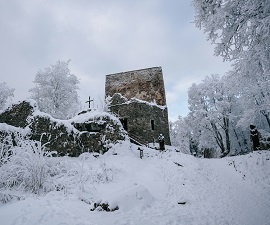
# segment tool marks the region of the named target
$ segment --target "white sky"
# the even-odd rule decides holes
[[[99,99],[103,99],[105,86],[105,75],[115,73],[157,66],[162,66],[170,120],[175,120],[179,115],[184,116],[188,113],[187,92],[192,83],[198,83],[206,76],[215,73],[222,75],[230,68],[230,63],[224,63],[220,57],[213,56],[214,48],[206,39],[206,35],[194,26],[194,11],[191,5],[191,1],[185,0],[139,0],[135,1],[129,0],[76,0],[9,0],[0,2],[0,61],[1,69],[0,82],[6,82],[10,87],[15,88],[15,101],[22,100],[30,96],[29,89],[33,87],[33,81],[37,71],[56,63],[57,59],[64,60],[71,59],[70,66],[71,72],[80,79],[80,91],[81,101],[85,102],[89,96],[94,97],[96,105],[101,103]],[[83,108],[88,105],[83,103]]]

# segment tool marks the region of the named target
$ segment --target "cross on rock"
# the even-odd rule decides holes
[[[91,99],[89,95],[89,100],[85,102],[89,104],[89,109],[91,108],[91,104],[90,106],[91,102],[93,102],[93,109],[94,107],[94,99]]]

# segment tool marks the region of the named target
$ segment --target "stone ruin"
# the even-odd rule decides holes
[[[95,111],[89,112],[76,116],[69,120],[61,120],[55,119],[48,114],[39,111],[35,102],[33,101],[24,101],[20,103],[12,106],[0,114],[0,149],[7,150],[13,146],[19,145],[21,140],[29,140],[40,141],[47,148],[45,150],[57,152],[57,155],[62,156],[66,155],[71,156],[78,156],[84,152],[93,152],[104,153],[114,144],[122,140],[126,140],[128,138],[119,120],[108,113]]]
[[[105,90],[107,98],[108,108],[110,113],[95,111],[87,111],[68,120],[62,120],[56,119],[45,113],[39,111],[36,102],[32,100],[23,101],[10,107],[0,114],[0,151],[7,150],[13,146],[19,145],[21,140],[28,140],[41,141],[41,144],[49,151],[55,151],[60,156],[77,156],[84,152],[93,152],[104,153],[116,143],[120,141],[130,139],[139,144],[147,144],[156,141],[159,134],[163,134],[165,138],[165,144],[170,145],[168,115],[162,71],[161,67],[150,68],[108,75],[106,77],[106,85]]]
[[[146,144],[154,142],[157,142],[158,135],[162,133],[165,138],[165,144],[170,145],[169,125],[168,120],[168,110],[166,104],[166,100],[163,76],[161,67],[152,67],[154,68],[149,68],[125,72],[107,75],[106,77],[105,92],[106,99],[108,106],[108,110],[114,114],[115,116],[119,118],[130,137],[135,143]]]

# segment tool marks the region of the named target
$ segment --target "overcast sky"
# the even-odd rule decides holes
[[[22,100],[30,97],[29,89],[33,87],[33,81],[37,71],[56,63],[57,60],[71,60],[70,65],[71,72],[80,79],[80,91],[81,101],[85,102],[89,96],[94,97],[96,105],[104,98],[105,80],[105,75],[120,72],[158,66],[162,66],[170,120],[175,120],[179,115],[184,116],[188,113],[187,92],[192,83],[200,83],[205,76],[215,73],[222,75],[230,68],[229,63],[224,63],[220,57],[213,56],[213,47],[206,39],[206,35],[194,26],[194,11],[189,0],[96,0],[31,0],[8,0],[0,2],[0,62],[1,68],[0,82],[6,82],[9,87],[15,88],[15,93],[14,101]],[[88,106],[83,103],[83,108]]]

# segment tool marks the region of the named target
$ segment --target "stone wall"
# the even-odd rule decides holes
[[[107,113],[101,112],[87,112],[84,114],[79,115],[69,120],[58,120],[53,118],[47,114],[39,112],[32,102],[24,101],[22,103],[14,105],[0,115],[0,139],[1,143],[8,142],[8,145],[18,145],[21,140],[26,139],[40,141],[45,145],[47,150],[52,151],[56,151],[58,155],[62,156],[64,155],[77,156],[84,152],[105,152],[114,144],[121,140],[125,140],[127,137],[126,133],[118,119]]]
[[[122,94],[116,93],[110,100],[109,107],[112,112],[122,121],[124,128],[128,131],[129,135],[137,137],[147,143],[152,143],[154,139],[157,143],[158,134],[163,134],[165,138],[165,144],[170,145],[169,129],[168,120],[168,114],[166,106],[160,106],[143,101],[134,98],[129,100],[121,95]]]
[[[20,127],[23,128],[27,126],[29,121],[27,121],[29,116],[37,109],[37,104],[33,101],[24,101],[19,104],[15,104],[11,107],[0,114],[0,123],[5,123],[16,127]]]
[[[161,67],[154,67],[150,68],[125,72],[108,75],[106,77],[105,92],[106,96],[112,96],[116,93],[120,93],[128,99],[135,98],[149,102],[155,102],[159,105],[166,106],[166,101],[164,83],[163,78],[162,71]]]
[[[106,78],[105,91],[106,99],[109,99],[108,105],[108,109],[118,117],[119,117],[124,127],[130,136],[136,138],[136,141],[145,144],[145,142],[149,143],[158,138],[159,134],[163,134],[165,137],[165,144],[170,145],[168,114],[166,104],[166,100],[163,76],[161,67],[154,67],[145,69],[131,71],[107,75]]]

